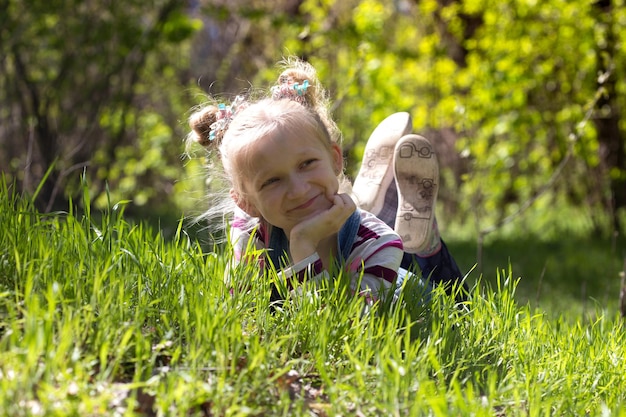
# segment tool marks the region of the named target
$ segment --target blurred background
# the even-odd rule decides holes
[[[0,0],[0,166],[6,181],[22,194],[36,194],[41,212],[66,211],[70,200],[80,207],[81,179],[85,177],[93,207],[102,209],[127,199],[126,215],[157,224],[167,235],[181,218],[192,218],[205,210],[210,176],[200,154],[185,157],[186,120],[195,106],[206,101],[208,93],[229,98],[251,87],[268,88],[278,74],[276,63],[286,56],[296,55],[314,64],[331,96],[335,118],[343,133],[348,176],[355,176],[367,137],[379,122],[394,111],[409,111],[416,131],[434,141],[443,172],[437,210],[441,226],[462,266],[480,275],[494,252],[499,266],[512,265],[532,282],[526,298],[538,297],[551,284],[546,277],[560,273],[563,290],[579,300],[591,295],[612,298],[619,284],[618,272],[623,270],[626,209],[626,8],[623,0],[314,0],[151,0],[104,1],[84,0],[42,1]]]

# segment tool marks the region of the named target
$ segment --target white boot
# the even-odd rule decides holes
[[[398,206],[395,229],[402,239],[405,251],[425,256],[434,253],[439,250],[441,242],[435,216],[435,207],[439,184],[439,168],[437,158],[431,143],[422,136],[411,134],[401,138],[396,145],[394,152],[394,175],[398,192]]]
[[[391,169],[395,147],[399,139],[412,131],[412,120],[410,114],[406,112],[398,112],[387,117],[377,126],[370,136],[366,145],[362,162],[360,169],[356,177],[352,188],[353,196],[358,207],[378,216],[384,205],[386,192],[394,177],[393,169]]]

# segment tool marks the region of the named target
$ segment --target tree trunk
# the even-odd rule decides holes
[[[603,26],[605,37],[604,42],[598,43],[596,51],[598,70],[598,87],[602,89],[603,93],[598,101],[594,119],[599,145],[600,158],[603,170],[609,177],[611,199],[609,203],[612,217],[612,225],[615,231],[621,230],[617,213],[619,209],[626,208],[626,150],[624,145],[626,138],[619,125],[621,113],[617,100],[616,84],[619,70],[614,64],[614,58],[616,54],[616,40],[611,0],[601,0],[593,4],[596,6],[598,24]]]

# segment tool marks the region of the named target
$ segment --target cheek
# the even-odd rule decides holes
[[[249,203],[253,206],[258,210],[262,210],[266,211],[271,210],[280,199],[279,193],[275,190],[266,190],[261,193],[256,193],[250,196]]]

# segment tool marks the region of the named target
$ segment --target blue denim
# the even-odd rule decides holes
[[[463,275],[455,261],[451,255],[445,243],[442,238],[441,243],[441,250],[431,256],[421,257],[415,254],[405,252],[401,263],[401,267],[411,271],[415,271],[415,264],[418,265],[422,273],[422,278],[435,285],[442,284],[446,285],[446,289],[450,292],[452,284],[458,284],[463,280]]]

